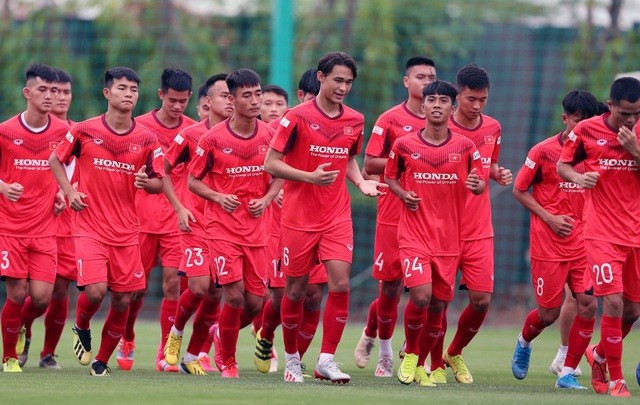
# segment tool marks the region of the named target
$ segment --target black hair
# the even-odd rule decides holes
[[[609,98],[612,104],[618,105],[620,101],[624,100],[633,103],[640,99],[640,80],[630,77],[621,77],[614,81],[611,86]]]
[[[598,104],[598,109],[596,115],[601,115],[610,112],[609,107],[606,103],[599,101]]]
[[[110,88],[115,80],[123,77],[130,81],[137,82],[135,83],[140,84],[141,80],[137,74],[133,69],[126,67],[114,67],[106,71],[104,77],[104,83],[106,88]]]
[[[573,90],[566,95],[562,101],[563,110],[567,114],[580,114],[581,119],[584,119],[592,117],[598,113],[598,100],[590,92],[583,90]]]
[[[481,90],[490,88],[490,82],[488,72],[483,68],[478,67],[476,64],[469,64],[460,69],[457,73],[456,78],[458,88],[461,92],[465,87],[473,90]]]
[[[229,74],[226,80],[227,85],[231,94],[235,95],[237,89],[241,87],[247,87],[260,86],[260,78],[258,74],[254,71],[250,69],[245,68],[241,68]]]
[[[268,85],[262,86],[262,92],[263,94],[268,93],[274,93],[285,98],[286,103],[288,104],[288,92],[279,86],[270,84]]]
[[[457,88],[451,83],[447,81],[437,80],[429,84],[424,87],[422,92],[423,96],[423,100],[432,95],[439,95],[450,96],[452,104],[455,103],[456,98],[458,94]]]
[[[45,64],[30,64],[25,71],[25,80],[28,81],[37,77],[41,78],[43,80],[48,83],[54,83],[58,82],[58,77],[55,70],[51,67]]]
[[[320,83],[317,78],[317,69],[311,68],[303,73],[298,84],[298,90],[300,90],[305,94],[312,94],[317,96],[319,92],[320,87]]]
[[[409,70],[410,67],[424,65],[431,66],[435,68],[436,66],[435,62],[433,59],[423,56],[419,56],[417,57],[413,57],[407,60],[405,67],[405,72]]]
[[[58,77],[57,83],[67,83],[72,84],[72,78],[68,73],[61,69],[55,68],[54,69]]]
[[[354,79],[356,79],[357,75],[357,67],[356,63],[352,57],[348,54],[343,52],[330,52],[319,59],[318,63],[317,70],[321,72],[325,75],[330,74],[335,66],[339,65],[348,67],[351,71]]]
[[[197,96],[198,94],[198,100],[200,100],[205,97],[207,96],[207,89],[205,84],[202,84],[198,89]]]
[[[172,89],[179,92],[187,91],[192,92],[192,78],[190,74],[184,70],[177,68],[165,68],[162,73],[161,78],[161,89],[163,93],[167,93],[169,89]]]

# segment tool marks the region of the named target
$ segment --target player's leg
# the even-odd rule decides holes
[[[311,272],[310,279],[303,307],[303,317],[298,339],[298,348],[301,359],[307,351],[314,337],[320,320],[322,299],[323,299],[325,287],[327,283],[327,276],[326,271],[323,265],[317,265]]]
[[[206,372],[214,371],[217,369],[211,366],[211,361],[208,356],[208,352],[202,352],[202,349],[209,335],[209,331],[217,320],[218,318],[221,295],[221,291],[210,281],[209,290],[201,302],[194,317],[193,326],[193,332],[185,353],[193,354],[197,354],[197,359],[205,373]]]
[[[61,369],[60,365],[56,361],[55,351],[60,340],[67,318],[69,299],[69,288],[72,280],[59,274],[56,277],[51,300],[44,317],[45,332],[44,337],[44,343],[40,358],[39,366],[43,368],[52,369]]]
[[[157,357],[160,361],[164,359],[164,355],[163,350],[166,344],[178,306],[178,301],[180,297],[180,278],[178,274],[178,269],[183,258],[183,252],[180,242],[180,237],[178,233],[160,235],[159,239],[160,251],[160,258],[162,265],[162,284],[163,298],[161,302],[160,313],[160,327],[161,337]],[[207,285],[202,296],[206,293],[208,287]],[[202,253],[202,261],[206,256]]]
[[[3,353],[2,355],[4,372],[23,372],[18,362],[18,355],[16,351],[16,347],[22,327],[21,313],[27,294],[28,283],[26,278],[16,278],[4,276],[6,288],[7,297],[0,316],[1,318]]]
[[[562,369],[567,353],[568,343],[570,330],[573,324],[577,311],[577,302],[567,285],[565,288],[565,296],[558,321],[558,325],[560,332],[561,344],[554,359],[549,368],[552,373],[558,375]],[[578,376],[582,373],[576,369],[575,375]]]
[[[25,364],[27,360],[31,337],[27,330],[30,332],[34,320],[44,314],[50,302],[53,289],[53,281],[46,282],[32,278],[29,282],[29,295],[25,300],[22,309],[21,317],[22,327],[25,331],[24,341],[17,348],[19,363],[21,367]]]

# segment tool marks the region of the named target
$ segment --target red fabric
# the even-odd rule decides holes
[[[285,352],[289,354],[294,354],[298,352],[297,344],[299,331],[301,326],[303,313],[303,300],[296,302],[292,301],[285,295],[281,302],[281,316],[282,330]]]
[[[347,321],[349,309],[349,291],[345,292],[329,292],[325,307],[323,319],[323,332],[321,348],[321,353],[334,354],[341,339]]]
[[[427,310],[426,308],[420,308],[415,305],[412,300],[409,300],[405,308],[404,317],[404,324],[406,344],[405,353],[419,354],[420,350],[419,349],[420,336],[426,320]]]
[[[243,310],[242,308],[236,308],[225,304],[222,309],[219,321],[219,334],[221,341],[221,351],[224,364],[228,364],[229,359],[235,359],[235,355],[239,331],[240,329],[240,320]]]
[[[595,318],[588,319],[577,315],[575,318],[569,333],[568,344],[568,348],[565,361],[564,366],[576,369],[590,342],[594,330]]]
[[[320,310],[314,311],[303,310],[303,314],[302,323],[298,336],[298,351],[301,359],[308,349],[314,337],[319,323],[321,312]]]
[[[94,304],[90,302],[85,292],[80,292],[77,299],[76,308],[76,314],[75,325],[80,329],[86,330],[90,328],[90,322],[92,318],[98,310],[100,308],[101,302]]]
[[[426,323],[422,330],[419,344],[420,348],[417,365],[424,365],[427,356],[430,352],[439,337],[444,334],[442,331],[442,320],[445,315],[444,311],[439,313],[427,312],[427,316]]]
[[[69,299],[65,298],[61,300],[52,299],[45,314],[44,323],[45,329],[43,349],[41,353],[41,358],[49,354],[55,354],[55,350],[60,339],[66,323],[68,309]]]
[[[103,329],[99,350],[95,358],[96,360],[108,363],[109,359],[116,348],[125,330],[128,317],[128,310],[120,312],[116,311],[112,307],[107,315]]]
[[[195,295],[187,288],[180,296],[178,301],[177,310],[175,314],[175,318],[174,325],[177,330],[184,331],[187,322],[196,311],[201,304],[203,300],[202,298]]]
[[[528,342],[532,342],[535,338],[541,334],[545,327],[540,320],[538,313],[538,309],[534,309],[527,315],[521,334],[522,332],[523,339]],[[456,355],[450,352],[449,352],[450,355]]]
[[[135,341],[135,331],[134,329],[136,320],[140,310],[144,302],[144,297],[139,297],[141,298],[135,300],[131,299],[129,307],[129,311],[126,324],[124,336],[124,340],[130,342]]]
[[[3,354],[2,359],[4,364],[7,358],[17,358],[16,349],[16,345],[21,327],[21,313],[23,305],[18,304],[8,299],[7,299],[3,307],[1,315],[2,340],[3,350]]]

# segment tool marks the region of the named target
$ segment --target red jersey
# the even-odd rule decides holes
[[[207,235],[211,239],[220,239],[247,246],[266,246],[269,235],[268,223],[271,217],[266,210],[259,218],[254,218],[248,210],[248,205],[251,200],[263,198],[272,178],[264,169],[264,161],[274,130],[267,124],[258,120],[253,134],[248,138],[239,137],[231,128],[228,119],[216,125],[202,136],[199,142],[189,168],[191,174],[199,180],[209,176],[208,183],[212,189],[219,193],[236,195],[241,203],[233,213],[228,213],[219,204],[207,201],[205,210]]]
[[[282,225],[296,230],[323,231],[338,222],[351,220],[350,198],[345,184],[347,161],[360,152],[364,125],[364,116],[343,104],[339,115],[332,118],[326,115],[318,106],[315,98],[288,110],[281,120],[271,145],[273,149],[285,155],[285,162],[296,169],[312,172],[322,163],[332,163],[325,170],[339,170],[340,172],[335,182],[328,186],[322,186],[296,181],[285,181],[284,189],[285,196],[282,211]]]
[[[490,177],[490,167],[492,163],[497,163],[499,158],[501,138],[501,127],[498,121],[482,113],[480,123],[476,128],[471,129],[460,126],[451,115],[449,123],[449,128],[453,131],[467,137],[473,141],[481,155],[483,171],[483,179],[486,183],[486,187],[483,193],[478,196],[471,194],[468,195],[467,206],[464,213],[464,225],[462,231],[462,240],[466,241],[487,238],[494,235],[491,217],[490,192],[489,193]]]
[[[640,247],[640,205],[637,200],[640,193],[640,174],[638,170],[638,164],[631,154],[624,149],[617,140],[618,131],[608,126],[607,119],[610,113],[580,121],[574,128],[563,148],[561,161],[573,165],[584,161],[584,172],[598,172],[600,176],[594,188],[585,190],[584,226],[584,239],[598,240],[630,247]]]
[[[156,194],[150,194],[145,192],[136,194],[136,207],[139,217],[142,233],[165,234],[178,232],[178,223],[176,214],[172,206],[169,202],[164,193]],[[146,127],[156,134],[164,153],[168,150],[177,133],[197,122],[186,116],[181,116],[177,126],[170,128],[161,123],[157,116],[157,109],[135,118],[138,123]],[[188,172],[185,164],[179,164],[172,170],[171,175],[175,191],[179,199],[183,202],[187,187],[187,180]]]
[[[475,168],[479,174],[482,168],[480,155],[473,142],[461,135],[450,132],[449,138],[441,145],[433,145],[424,140],[418,131],[413,134],[400,138],[395,142],[386,165],[385,176],[396,179],[404,174],[403,189],[413,191],[422,199],[416,211],[411,211],[403,203],[398,224],[398,248],[412,248],[417,246],[427,249],[432,255],[453,256],[460,254],[461,230],[465,208],[470,191],[466,187],[465,182],[471,170]]]
[[[40,132],[34,132],[25,125],[20,114],[0,124],[0,179],[7,184],[16,182],[24,186],[24,191],[16,203],[0,195],[0,235],[19,237],[42,237],[55,235],[55,218],[53,211],[58,186],[50,170],[48,159],[56,145],[63,139],[69,128],[66,122],[49,115],[46,127]]]
[[[573,229],[569,236],[564,238],[559,236],[535,214],[531,213],[530,218],[530,256],[534,259],[548,261],[568,261],[585,256],[582,217],[584,206],[584,189],[575,183],[564,181],[557,173],[557,163],[562,153],[562,132],[537,144],[530,150],[524,164],[518,173],[514,185],[519,190],[525,192],[531,188],[532,197],[547,211],[553,215],[566,215],[574,218]],[[585,168],[580,163],[575,169],[583,174]]]
[[[388,158],[392,146],[399,137],[412,133],[419,129],[424,128],[425,119],[414,114],[406,108],[406,101],[382,113],[376,122],[365,151],[366,155],[376,158]],[[387,193],[378,197],[377,210],[377,223],[387,225],[397,226],[399,220],[402,203],[394,193]],[[379,182],[384,182],[384,174],[381,174]]]
[[[77,212],[73,229],[73,235],[93,238],[110,245],[123,246],[138,244],[140,227],[135,205],[135,197],[138,190],[134,185],[135,174],[144,164],[150,178],[163,177],[162,150],[154,133],[133,120],[130,130],[123,134],[116,133],[108,126],[104,114],[75,124],[55,150],[58,159],[63,163],[69,163],[73,155],[77,158],[76,169],[79,184],[78,190],[86,195],[88,207],[81,211]]]

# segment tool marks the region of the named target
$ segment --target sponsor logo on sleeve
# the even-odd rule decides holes
[[[195,151],[196,154],[202,157],[204,154],[204,150],[199,146],[198,146]]]
[[[449,154],[449,162],[461,162],[461,154],[457,153],[453,153]]]
[[[158,148],[154,150],[154,158],[157,158],[164,155],[161,147],[158,147]]]
[[[178,144],[178,145],[182,145],[182,144],[184,141],[185,140],[183,136],[180,135],[182,134],[177,134],[175,138],[174,137],[174,142]]]
[[[390,159],[395,159],[395,153],[394,151],[390,151],[389,156]]]
[[[354,132],[353,127],[349,126],[345,126],[344,128],[343,126],[343,133],[346,135],[353,135]]]
[[[134,153],[140,153],[142,148],[141,145],[137,144],[129,144],[129,152]]]
[[[576,142],[577,138],[576,134],[575,134],[572,130],[568,136],[568,139],[572,141],[572,142]]]
[[[280,121],[280,125],[286,128],[290,125],[290,121],[287,118],[283,117],[282,118]]]
[[[383,133],[383,128],[377,125],[373,127],[372,133],[378,135],[382,135]]]
[[[67,132],[67,135],[66,133],[65,138],[69,143],[73,143],[74,139],[73,135],[69,132]]]
[[[477,160],[481,158],[480,152],[476,150],[473,154],[473,160]]]
[[[528,157],[527,157],[525,162],[525,166],[526,166],[531,169],[534,169],[536,165],[536,163]]]
[[[501,136],[499,136],[496,143],[499,145],[501,144]]]

